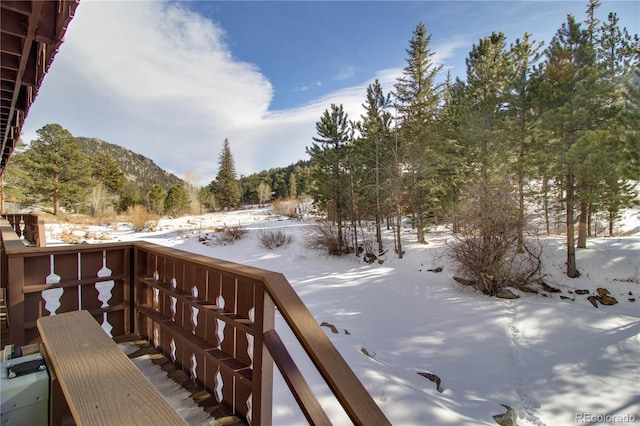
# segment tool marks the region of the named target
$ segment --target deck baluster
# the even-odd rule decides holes
[[[60,287],[61,288],[53,288],[42,291],[42,297],[45,302],[45,309],[49,310],[50,315],[55,315],[57,310],[59,309],[61,305],[60,300],[64,292],[64,289]],[[61,280],[61,276],[55,273],[55,265],[54,256],[52,253],[50,256],[50,274],[45,277],[45,284],[58,284]]]

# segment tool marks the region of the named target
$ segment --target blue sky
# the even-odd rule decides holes
[[[75,136],[96,137],[146,155],[162,167],[180,176],[195,172],[203,185],[211,181],[217,172],[217,161],[224,139],[228,137],[238,173],[244,175],[308,158],[304,151],[315,135],[315,123],[331,103],[343,104],[352,119],[359,117],[367,85],[378,77],[388,92],[404,67],[408,43],[417,24],[422,21],[432,36],[431,45],[436,60],[455,76],[465,78],[465,60],[474,42],[496,30],[506,33],[509,44],[528,31],[536,40],[548,42],[570,12],[582,22],[587,0],[573,1],[278,1],[195,1],[187,2],[82,0],[67,32],[66,40],[56,57],[23,127],[23,139],[28,142],[36,137],[35,131],[48,123],[59,123]],[[603,21],[609,12],[616,12],[632,35],[640,32],[640,1],[603,1],[598,14]]]

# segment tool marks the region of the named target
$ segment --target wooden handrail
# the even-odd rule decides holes
[[[359,380],[316,321],[300,298],[282,274],[268,271],[265,276],[265,283],[269,294],[273,299],[281,314],[330,388],[353,422],[359,425],[387,425],[391,424]]]
[[[310,425],[330,425],[332,424],[295,363],[291,357],[284,344],[275,330],[271,330],[264,333],[264,342],[266,346],[283,376],[294,397]]]
[[[254,415],[255,424],[270,424],[271,384],[269,352],[281,369],[286,381],[300,381],[294,376],[299,373],[287,351],[277,350],[279,338],[275,332],[273,318],[267,313],[277,309],[353,423],[360,425],[390,425],[388,420],[284,276],[279,273],[145,242],[105,243],[90,245],[43,247],[25,247],[7,222],[3,219],[0,223],[2,234],[1,283],[8,288],[9,313],[12,327],[11,338],[19,344],[30,343],[37,334],[35,324],[37,317],[26,318],[25,306],[32,311],[36,302],[43,308],[39,293],[48,288],[60,288],[69,294],[58,313],[76,309],[73,304],[94,305],[81,307],[89,310],[94,317],[115,316],[119,332],[139,331],[138,317],[157,325],[147,326],[147,336],[160,329],[177,339],[184,339],[187,350],[202,355],[204,361],[223,367],[227,374],[236,375],[238,383],[251,384],[255,396],[259,397],[260,389],[265,388],[261,401],[254,402],[255,409],[262,404],[269,409]],[[249,291],[255,305],[264,311],[253,319],[233,307],[214,306],[212,300],[190,295],[191,287],[202,286],[202,273],[220,280],[220,290],[232,280],[237,292]],[[244,336],[251,336],[256,347],[268,350],[254,352],[261,358],[239,363],[223,357],[230,355],[221,348],[215,348],[216,340],[210,329],[218,329],[216,323],[225,323]],[[90,301],[95,295],[94,282],[114,280],[119,288],[115,304],[105,307]],[[330,420],[317,403],[303,395],[308,390],[296,391],[294,386],[294,395],[305,415],[313,414],[311,423],[324,424]],[[213,322],[205,336],[183,317],[194,309],[205,313],[205,321]],[[55,272],[62,277],[53,284],[45,284],[45,277],[49,272],[49,258],[57,260]],[[83,270],[99,270],[104,257],[113,271],[107,278]],[[174,321],[165,309],[172,303],[182,319]],[[252,378],[249,361],[263,377]],[[152,301],[154,292],[163,296],[163,302]],[[235,303],[246,308],[251,305],[239,299]],[[253,286],[255,290],[241,290],[241,286]],[[165,314],[158,311],[163,303]],[[188,373],[189,365],[181,366]],[[157,264],[146,264],[149,259]],[[175,279],[181,288],[175,288]],[[165,351],[176,350],[165,347]]]

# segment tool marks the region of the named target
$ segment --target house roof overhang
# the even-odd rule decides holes
[[[80,0],[1,0],[0,5],[0,81],[1,86],[0,105],[0,133],[1,143],[0,176],[4,171],[7,163],[20,137],[22,126],[54,57],[63,41],[66,30],[75,13]]]

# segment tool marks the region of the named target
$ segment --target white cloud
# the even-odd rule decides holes
[[[238,174],[246,174],[285,165],[307,158],[304,148],[310,145],[315,134],[315,123],[331,103],[343,104],[351,119],[359,119],[367,85],[377,77],[387,93],[402,69],[384,70],[361,84],[328,95],[302,107],[280,111],[270,111],[269,107],[273,94],[273,87],[254,65],[235,60],[224,41],[224,31],[213,23],[175,3],[151,2],[104,2],[82,1],[67,33],[67,38],[56,58],[25,124],[23,139],[28,142],[36,137],[35,131],[47,123],[59,123],[76,136],[96,137],[120,145],[151,158],[160,166],[182,177],[189,171],[197,172],[205,185],[216,175],[218,156],[225,138],[229,139]],[[458,41],[452,41],[437,55],[438,60],[445,60],[458,46]]]

